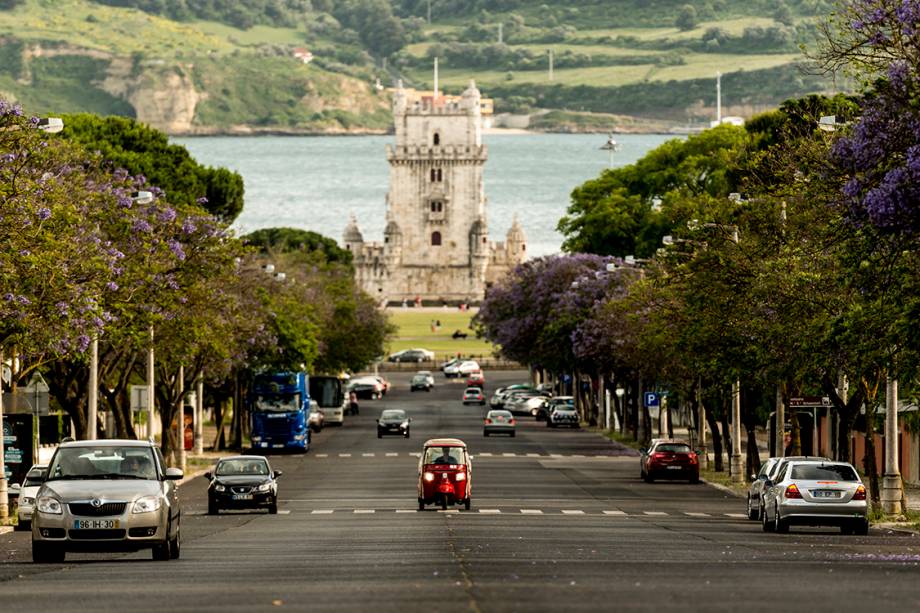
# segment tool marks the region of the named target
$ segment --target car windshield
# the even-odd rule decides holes
[[[686,453],[692,452],[688,444],[670,443],[667,444],[659,444],[654,451],[659,452]]]
[[[501,418],[510,419],[512,416],[510,412],[506,411],[491,411],[488,415],[489,418]]]
[[[481,392],[480,388],[472,387],[466,389],[465,393],[469,395],[477,395],[481,393]]]
[[[301,393],[280,393],[278,394],[264,394],[256,396],[253,409],[258,412],[292,412],[300,410],[301,406]]]
[[[554,399],[550,401],[556,406],[561,407],[574,407],[574,399]]]
[[[151,449],[144,447],[124,447],[108,446],[102,447],[76,446],[59,448],[49,469],[49,480],[60,479],[157,479],[155,460]]]
[[[215,472],[219,476],[241,476],[252,475],[265,476],[269,474],[268,464],[263,460],[259,459],[232,459],[220,461]]]
[[[414,382],[426,382],[427,380],[427,376],[425,375],[416,375],[412,378]]]
[[[425,454],[425,464],[450,464],[455,465],[463,463],[463,457],[462,448],[456,447],[431,447],[426,449]]]
[[[793,466],[791,478],[795,480],[824,481],[840,481],[853,482],[858,481],[858,477],[852,467],[844,464],[834,465],[801,464]]]
[[[406,418],[406,413],[402,410],[384,410],[381,415],[381,419],[388,420],[402,420]]]

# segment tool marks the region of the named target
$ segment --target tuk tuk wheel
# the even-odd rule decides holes
[[[471,499],[469,498],[467,498],[464,503],[464,506],[465,510],[469,511],[471,508]]]
[[[441,496],[441,506],[442,510],[446,510],[447,508],[448,502],[448,498],[447,494],[445,494]]]
[[[425,508],[425,504],[423,500],[424,499],[419,498],[418,501],[418,509],[419,511],[423,511]]]

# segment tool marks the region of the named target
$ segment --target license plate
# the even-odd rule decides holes
[[[817,490],[813,492],[813,496],[817,498],[836,498],[840,497],[840,492],[833,490]]]
[[[680,466],[676,466],[672,465],[667,467],[668,470],[680,470],[683,468]]]
[[[74,529],[82,530],[83,529],[116,529],[120,527],[120,520],[74,520]]]
[[[232,497],[233,500],[250,500],[254,497],[253,496],[252,494],[234,494]]]

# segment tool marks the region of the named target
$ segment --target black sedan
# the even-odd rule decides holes
[[[410,425],[411,420],[404,410],[394,409],[382,411],[380,418],[377,421],[377,437],[381,439],[383,435],[388,434],[402,435],[406,438],[410,437]]]
[[[277,478],[283,473],[279,470],[273,471],[265,457],[260,456],[241,455],[220,458],[213,473],[209,472],[204,475],[210,482],[208,490],[208,515],[217,515],[221,509],[267,508],[270,514],[276,514],[278,510],[277,504],[278,496]]]

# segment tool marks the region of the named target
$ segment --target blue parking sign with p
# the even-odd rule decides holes
[[[660,406],[660,401],[659,394],[654,392],[646,392],[644,396],[645,398],[645,406],[648,408],[654,408]]]

